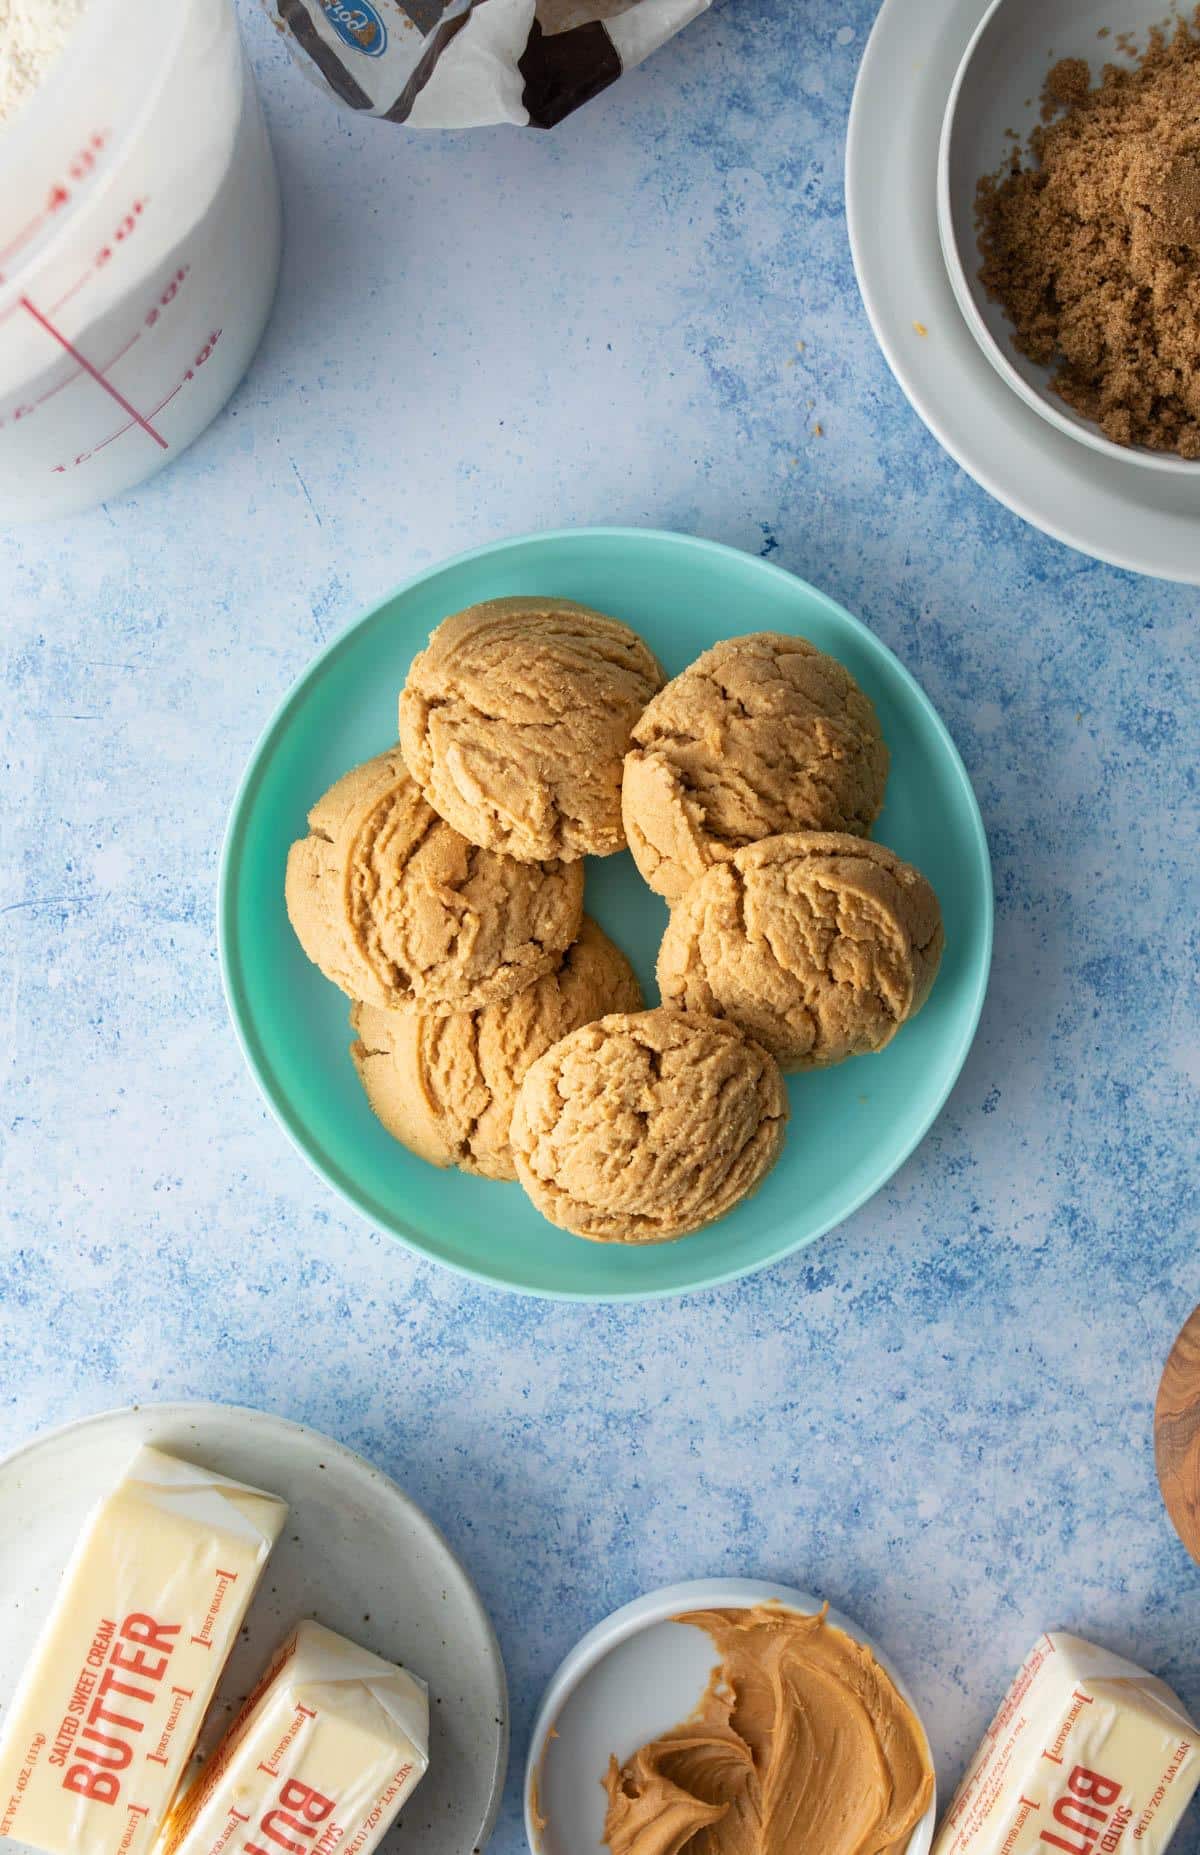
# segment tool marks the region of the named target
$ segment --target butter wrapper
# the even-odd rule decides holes
[[[964,1778],[934,1840],[932,1855],[1163,1855],[1200,1780],[1200,1735],[1171,1688],[1134,1664],[1068,1633],[1043,1635],[1020,1669]]]
[[[90,1515],[62,1578],[56,1600],[4,1720],[0,1746],[0,1833],[58,1855],[147,1855],[169,1806],[287,1510],[282,1499],[144,1446],[121,1481]]]
[[[711,0],[263,0],[311,78],[330,89],[345,107],[416,128],[461,128],[503,123],[549,128],[643,60],[707,8]]]
[[[429,1714],[426,1686],[418,1677],[308,1619],[285,1642],[211,1756],[177,1798],[154,1855],[335,1855],[370,1855],[428,1768]]]

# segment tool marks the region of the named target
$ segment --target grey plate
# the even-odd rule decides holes
[[[210,1750],[234,1707],[252,1687],[272,1649],[295,1620],[310,1615],[390,1659],[404,1663],[428,1681],[431,1705],[431,1764],[427,1775],[382,1846],[387,1855],[468,1855],[484,1846],[495,1820],[508,1763],[507,1686],[499,1646],[477,1591],[437,1529],[390,1479],[343,1446],[279,1417],[235,1406],[183,1403],[108,1412],[39,1436],[0,1465],[0,1723],[56,1591],[58,1580],[88,1509],[119,1477],[139,1444],[148,1442],[284,1497],[291,1506],[287,1526],[271,1559],[202,1734],[201,1749]]]

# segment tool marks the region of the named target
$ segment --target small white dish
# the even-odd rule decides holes
[[[1200,470],[1182,474],[1144,471],[1125,456],[1102,454],[1057,430],[1010,389],[986,359],[958,309],[942,257],[937,226],[938,143],[946,102],[965,51],[989,7],[985,0],[883,0],[860,67],[847,136],[846,197],[850,241],[861,294],[881,350],[912,406],[947,452],[987,491],[1030,524],[1083,553],[1129,570],[1200,585]],[[1122,28],[1121,0],[1112,0],[1114,30]]]
[[[1150,27],[1163,24],[1163,0],[1066,0],[993,0],[962,57],[943,119],[938,162],[938,226],[943,257],[959,309],[985,357],[1003,379],[1039,416],[1073,439],[1115,459],[1162,472],[1186,475],[1200,472],[1200,462],[1141,446],[1117,446],[1095,423],[1074,411],[1052,388],[1053,368],[1031,361],[1014,346],[1012,325],[1000,304],[989,297],[981,281],[976,221],[976,189],[981,176],[999,171],[1017,141],[1023,150],[1039,117],[1045,79],[1052,64],[1065,56],[1087,60],[1096,81],[1105,62],[1132,63],[1124,33],[1144,47]]]
[[[755,1580],[714,1578],[676,1584],[650,1593],[619,1609],[585,1635],[568,1654],[547,1688],[533,1728],[525,1775],[525,1817],[527,1838],[534,1855],[607,1855],[603,1838],[606,1800],[603,1782],[611,1754],[625,1760],[650,1738],[687,1718],[701,1699],[716,1659],[715,1647],[702,1631],[674,1620],[683,1613],[708,1608],[747,1608],[772,1601],[809,1616],[822,1607],[811,1594]],[[915,1700],[879,1646],[853,1622],[831,1609],[828,1621],[871,1650],[919,1719]],[[908,1841],[905,1855],[929,1855],[936,1819],[936,1795]]]
[[[150,1443],[282,1496],[289,1502],[289,1520],[266,1570],[199,1742],[206,1754],[290,1625],[308,1615],[419,1674],[430,1684],[431,1768],[382,1846],[385,1854],[464,1855],[483,1847],[495,1821],[507,1767],[508,1719],[504,1668],[492,1626],[471,1581],[436,1528],[388,1477],[336,1442],[280,1417],[234,1406],[181,1403],[111,1411],[41,1435],[0,1463],[0,1592],[0,1719],[57,1590],[58,1581],[89,1507],[116,1481],[141,1443]]]

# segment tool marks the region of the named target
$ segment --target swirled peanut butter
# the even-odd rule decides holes
[[[694,1612],[677,1620],[709,1632],[721,1658],[694,1716],[644,1746],[623,1766],[610,1760],[605,1840],[613,1855],[808,1855],[898,1855],[931,1801],[933,1776],[923,1732],[911,1710],[870,1651],[827,1622],[825,1612],[807,1616],[768,1604],[750,1609]]]

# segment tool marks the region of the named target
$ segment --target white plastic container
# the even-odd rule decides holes
[[[68,49],[43,86],[0,131],[0,523],[73,513],[127,490],[167,463],[208,425],[243,375],[268,317],[278,272],[281,224],[278,178],[229,0],[92,0]]]

